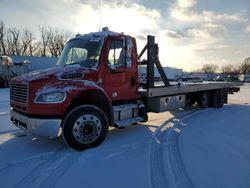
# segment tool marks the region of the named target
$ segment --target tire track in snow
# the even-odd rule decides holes
[[[87,161],[99,159],[97,160],[112,160],[112,158],[121,155],[131,152],[131,150],[136,150],[138,145],[146,144],[143,142],[138,142],[140,143],[136,143],[129,146],[130,150],[128,151],[124,151],[124,147],[115,152],[105,154],[100,156],[96,156],[91,154],[87,154],[86,156],[82,155],[82,153],[77,151],[72,151],[69,153],[67,153],[64,159],[60,161],[56,164],[51,166],[50,167],[45,175],[47,177],[41,177],[42,181],[39,182],[39,185],[34,184],[34,187],[40,187],[38,188],[49,187],[55,187],[60,180],[70,167],[75,164],[81,164],[82,162],[86,163]],[[82,161],[80,162],[78,161],[80,157],[82,157]]]
[[[157,142],[151,145],[149,157],[149,166],[150,182],[150,186],[153,188],[166,188],[167,183],[165,177],[166,177],[165,172],[162,168],[163,161],[162,160],[162,153],[161,144],[158,140]],[[160,135],[159,136],[160,138]]]
[[[178,141],[179,131],[180,131],[182,127],[179,123],[177,123],[171,129],[164,133],[163,145],[162,149],[163,153],[163,166],[164,170],[167,175],[166,177],[168,182],[168,187],[181,188],[192,188],[193,186],[183,164],[180,153],[179,154]]]
[[[20,181],[15,184],[14,188],[21,188],[34,187],[33,185],[37,184],[37,182],[41,181],[42,178],[41,177],[45,174],[49,174],[49,168],[57,161],[61,159],[65,160],[65,150],[69,150],[70,149],[65,149],[64,145],[63,147],[61,147],[54,152],[50,153],[52,154],[44,158],[46,160],[41,160],[41,163],[40,163]],[[30,161],[28,160],[23,163],[21,163],[22,166],[28,163]],[[16,167],[15,165],[14,167]],[[20,168],[20,165],[19,166]]]
[[[6,163],[6,167],[0,169],[0,177],[3,174],[10,173],[16,170],[26,166],[32,163],[35,163],[39,161],[42,162],[49,159],[50,157],[54,152],[47,152],[49,153],[41,154],[38,156],[34,156],[30,158],[26,158],[25,160],[14,162],[4,162]]]
[[[49,152],[28,158],[24,159],[25,160],[15,162],[7,163],[7,166],[1,169],[0,170],[0,175],[6,173],[11,173],[19,169],[27,168],[28,165],[32,165],[32,170],[28,173],[19,181],[15,183],[14,187],[22,188],[31,187],[55,187],[60,180],[67,171],[72,165],[92,160],[100,159],[105,160],[111,159],[112,157],[126,153],[131,151],[126,151],[126,152],[122,149],[118,152],[110,154],[110,153],[104,155],[98,156],[91,154],[84,156],[80,153],[71,149],[65,147],[61,147],[55,151]],[[137,148],[136,145],[146,144],[143,142],[141,143],[136,143],[132,148],[133,150]],[[79,161],[79,159],[81,156],[83,160]]]
[[[178,148],[178,134],[183,126],[181,122],[183,120],[200,112],[205,110],[190,110],[192,111],[182,113],[170,119],[162,124],[158,129],[155,134],[155,140],[157,141],[151,144],[149,161],[149,165],[150,183],[152,188],[189,188],[193,187],[191,182],[187,174],[186,174]]]
[[[13,134],[18,133],[26,133],[24,131],[20,129],[18,129],[14,130],[2,131],[0,131],[0,135],[5,134],[9,134],[9,133]],[[18,136],[18,135],[17,134],[17,136]]]
[[[49,168],[50,173],[46,173],[47,175],[48,176],[44,179],[43,180],[38,187],[40,188],[47,187],[55,187],[64,174],[73,164],[79,157],[79,152],[75,151],[71,152],[73,153],[68,153],[66,157],[57,164],[56,165]]]

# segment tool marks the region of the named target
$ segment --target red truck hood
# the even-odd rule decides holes
[[[77,72],[82,73],[87,71],[88,73],[88,70],[82,67],[72,67],[74,66],[61,67],[57,66],[59,67],[56,67],[45,69],[35,71],[16,77],[11,80],[14,82],[26,82],[24,83],[31,82],[39,81],[44,80],[42,81],[49,80],[60,79],[62,75],[69,73]]]

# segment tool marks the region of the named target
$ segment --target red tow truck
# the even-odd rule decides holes
[[[225,82],[215,82],[186,84],[180,83],[174,84],[170,84],[158,59],[158,47],[153,36],[148,36],[148,40],[146,45],[140,54],[137,53],[136,39],[122,33],[116,33],[104,28],[102,31],[83,35],[78,35],[68,41],[60,57],[56,67],[28,73],[12,79],[10,85],[10,92],[11,120],[17,127],[21,128],[34,135],[41,136],[54,137],[62,135],[66,143],[71,147],[77,150],[83,150],[97,146],[103,142],[108,132],[109,126],[120,128],[139,122],[146,122],[148,119],[147,112],[153,112],[157,113],[178,108],[182,108],[197,103],[200,108],[211,107],[222,107],[227,101],[228,93],[237,92],[241,83]],[[138,65],[143,65],[147,66],[147,78],[146,83],[139,84]],[[154,78],[154,70],[156,66],[162,78],[162,85],[156,84]],[[147,52],[147,59],[142,61],[140,59],[145,52]]]

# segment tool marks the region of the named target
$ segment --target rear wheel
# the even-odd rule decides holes
[[[215,90],[212,94],[212,103],[213,107],[218,108],[219,108],[223,107],[224,103],[224,96],[225,98],[224,90],[222,89],[217,89],[219,90]]]
[[[198,101],[198,107],[201,108],[206,108],[210,106],[211,106],[211,99],[210,99],[211,97],[209,92],[204,92],[200,94]]]
[[[64,139],[69,146],[76,150],[81,151],[86,149],[95,147],[99,145],[103,142],[106,137],[108,129],[108,122],[107,118],[105,114],[100,108],[90,105],[84,105],[79,107],[78,107],[72,111],[71,111],[69,116],[66,120],[63,126],[63,135]]]

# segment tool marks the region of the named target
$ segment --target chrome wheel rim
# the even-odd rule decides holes
[[[75,122],[73,126],[73,135],[75,139],[79,142],[83,144],[88,144],[93,142],[98,139],[98,138],[101,134],[101,129],[102,125],[100,119],[96,116],[91,114],[87,114],[79,117]]]

